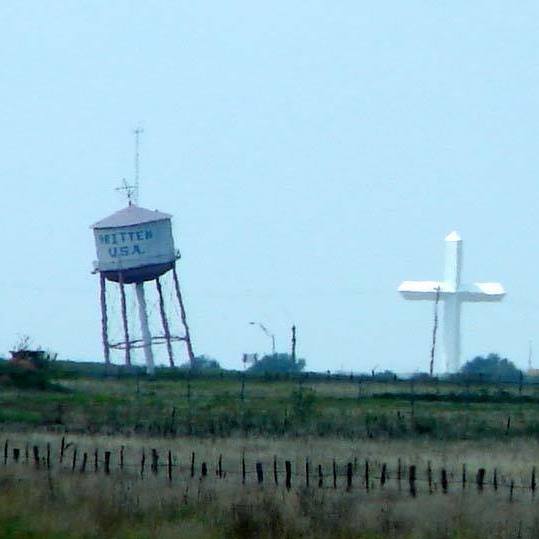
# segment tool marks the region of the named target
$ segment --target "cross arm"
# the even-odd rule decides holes
[[[466,285],[462,285],[459,289],[459,297],[462,301],[473,302],[496,302],[502,300],[506,293],[503,287],[500,283],[486,282],[488,283],[474,283]]]
[[[398,290],[405,299],[412,300],[435,300],[437,293],[443,294],[445,292],[451,292],[448,288],[447,284],[442,281],[405,281],[399,286]]]

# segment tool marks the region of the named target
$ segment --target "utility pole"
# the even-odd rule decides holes
[[[436,293],[434,311],[434,321],[432,343],[431,352],[430,367],[429,371],[431,379],[433,376],[433,369],[435,353],[436,341],[437,332],[438,324],[438,308],[440,293],[440,287],[436,287]]]
[[[291,342],[292,346],[291,351],[292,362],[295,363],[296,361],[296,327],[294,324],[292,327],[292,337]]]

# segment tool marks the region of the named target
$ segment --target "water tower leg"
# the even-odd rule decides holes
[[[129,333],[128,324],[126,303],[125,288],[122,274],[120,271],[119,276],[119,281],[121,297],[121,310],[124,330],[125,350],[125,363],[129,368],[131,365],[131,353]]]
[[[139,316],[140,320],[142,337],[144,345],[143,347],[145,356],[147,371],[148,374],[153,375],[155,371],[153,353],[151,345],[151,334],[149,328],[146,301],[144,291],[144,286],[143,282],[138,282],[135,286],[139,310]]]
[[[108,337],[108,320],[106,298],[106,280],[104,274],[100,272],[100,297],[102,320],[102,338],[104,350],[104,357],[106,365],[110,364],[110,351]]]
[[[157,291],[158,289],[160,311],[164,333],[166,341],[167,348],[169,359],[170,366],[174,368],[174,360],[172,347],[171,342],[169,324],[166,315],[164,300],[163,295],[162,286],[160,281],[157,276],[156,280]]]
[[[194,367],[194,354],[191,341],[189,327],[187,323],[186,313],[183,301],[179,284],[179,281],[176,269],[176,265],[174,263],[173,270],[173,275],[175,286],[176,293],[179,303],[182,322],[185,331],[185,335],[184,339],[186,343],[189,359],[192,367]]]

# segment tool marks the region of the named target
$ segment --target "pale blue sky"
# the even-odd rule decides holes
[[[224,2],[28,1],[0,3],[0,118],[3,260],[0,272],[0,350],[7,351],[22,333],[67,358],[96,359],[101,357],[97,278],[89,273],[95,252],[89,225],[124,205],[115,188],[122,177],[132,175],[132,127],[143,122],[141,205],[173,213],[177,245],[184,254],[180,267],[196,352],[212,355],[228,367],[239,366],[242,352],[268,351],[269,340],[247,322],[262,321],[276,333],[278,349],[288,346],[288,329],[294,321],[298,327],[298,350],[312,369],[369,370],[376,365],[404,372],[427,368],[432,324],[432,305],[402,301],[395,289],[403,279],[434,279],[443,277],[443,236],[457,228],[465,240],[464,280],[501,280],[510,294],[502,304],[464,306],[463,357],[496,351],[525,367],[529,339],[539,342],[538,219],[538,158],[539,6],[536,2],[463,1],[443,2]]]

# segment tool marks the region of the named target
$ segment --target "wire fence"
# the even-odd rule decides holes
[[[488,470],[484,467],[474,468],[462,464],[459,469],[443,467],[434,468],[430,462],[420,467],[400,459],[392,463],[375,461],[367,459],[344,462],[331,459],[321,462],[305,458],[301,463],[276,456],[270,461],[248,460],[243,453],[225,461],[222,454],[213,462],[198,459],[195,450],[182,458],[169,449],[160,452],[155,448],[143,448],[137,453],[122,446],[111,450],[96,448],[92,451],[85,450],[62,437],[60,444],[54,446],[50,443],[38,445],[27,442],[23,446],[11,444],[8,438],[3,445],[3,465],[17,475],[17,466],[24,466],[48,473],[71,474],[81,478],[89,474],[99,474],[116,477],[122,476],[139,481],[160,479],[170,484],[181,481],[228,482],[235,485],[257,485],[261,487],[283,487],[288,490],[295,489],[326,489],[369,492],[394,491],[415,497],[421,494],[449,493],[474,489],[478,494],[488,490],[495,493],[506,494],[512,502],[516,491],[530,493],[533,498],[537,487],[536,468],[532,467],[526,478],[521,474],[517,479],[495,468]]]

